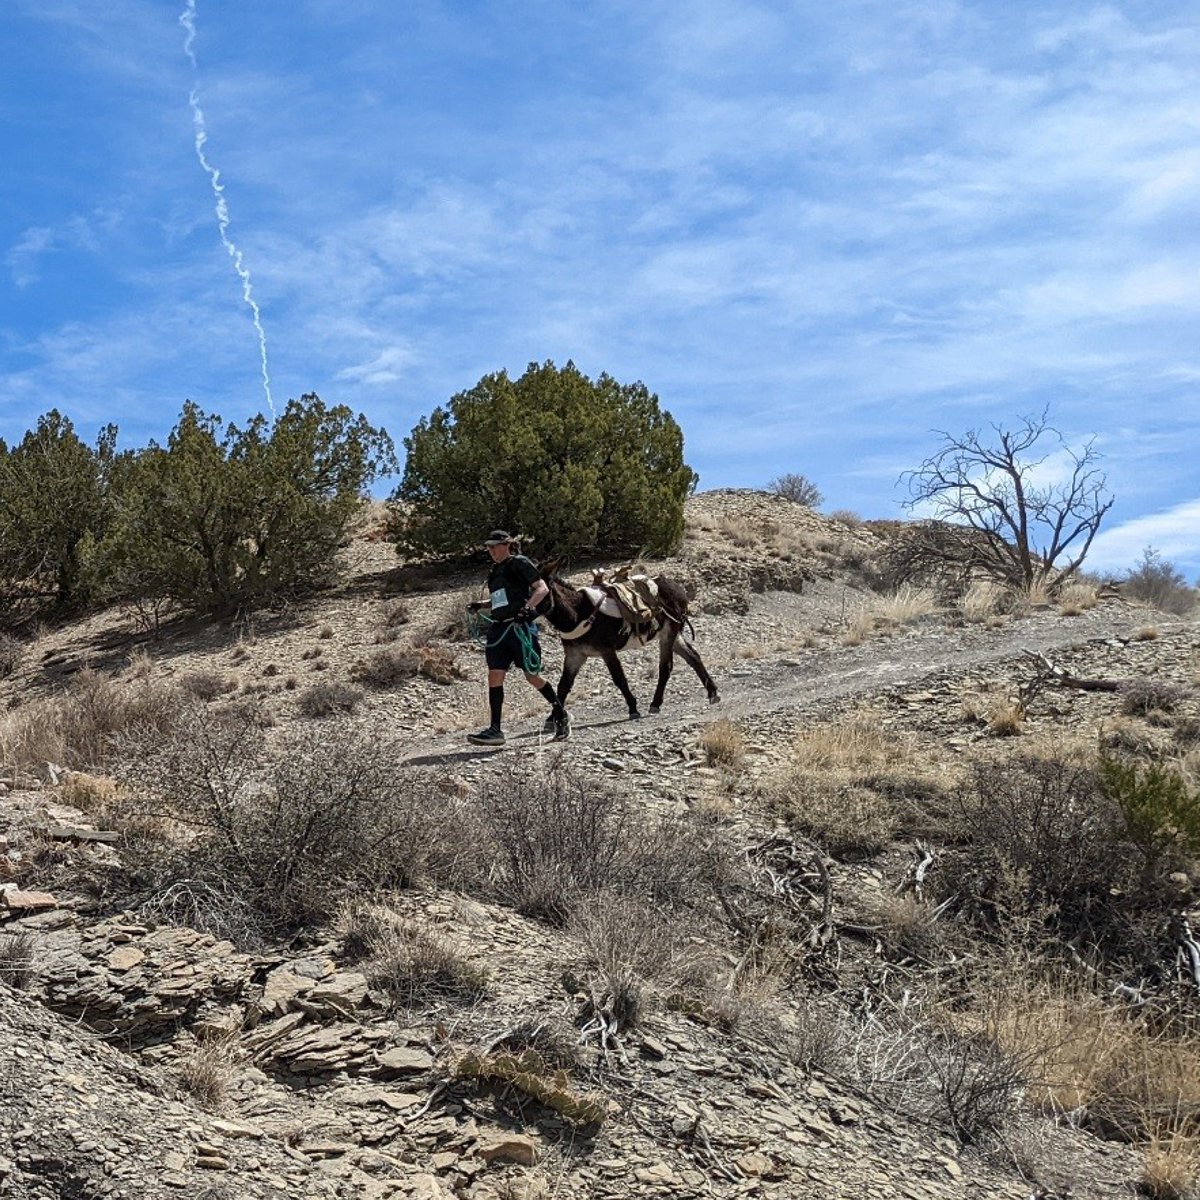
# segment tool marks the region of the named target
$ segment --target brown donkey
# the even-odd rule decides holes
[[[564,666],[556,692],[563,705],[586,658],[602,657],[612,678],[627,703],[630,720],[642,716],[617,655],[656,640],[659,648],[659,669],[657,685],[649,711],[656,714],[661,707],[667,682],[672,672],[676,653],[694,669],[706,690],[710,704],[719,702],[719,692],[692,643],[683,635],[685,623],[690,628],[687,593],[680,583],[663,575],[653,579],[658,594],[652,605],[653,619],[645,624],[630,624],[609,601],[605,591],[598,586],[577,588],[557,574],[559,564],[551,560],[540,569],[550,591],[549,606],[543,602],[542,615],[561,637],[564,650]]]

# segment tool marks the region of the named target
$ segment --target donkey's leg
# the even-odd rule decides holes
[[[693,668],[706,690],[709,703],[714,704],[719,702],[720,698],[716,684],[709,675],[698,653],[692,644],[681,638],[674,644],[674,650]]]
[[[576,645],[572,644],[566,646],[564,650],[563,670],[556,691],[560,703],[565,709],[567,699],[576,677],[587,657]]]
[[[658,636],[659,648],[659,672],[657,684],[650,708],[651,713],[659,713],[662,704],[666,686],[673,669],[674,646],[679,633],[678,626],[668,621],[663,627]]]
[[[614,682],[624,698],[627,704],[630,719],[638,719],[641,715],[638,709],[637,702],[630,688],[624,671],[616,652],[612,650],[603,651],[602,657]]]

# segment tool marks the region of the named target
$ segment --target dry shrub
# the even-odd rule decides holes
[[[15,673],[20,667],[25,657],[26,651],[26,646],[20,639],[6,633],[0,633],[0,679],[7,678]]]
[[[0,934],[0,982],[18,991],[24,990],[33,978],[36,953],[36,944],[34,936],[30,932],[22,931]]]
[[[722,718],[703,727],[698,738],[700,747],[704,754],[707,765],[732,767],[738,765],[743,757],[745,749],[745,739],[741,729],[728,719]]]
[[[792,502],[814,509],[820,505],[822,496],[817,485],[801,473],[788,472],[773,479],[767,485],[768,490]]]
[[[1024,730],[1025,714],[1019,705],[1007,700],[999,700],[991,706],[987,715],[987,722],[990,733],[998,737],[1006,737],[1019,736]]]
[[[806,729],[796,740],[790,762],[762,785],[765,802],[835,856],[874,854],[889,842],[898,824],[900,805],[916,805],[941,792],[942,777],[917,755],[914,742],[881,724],[879,714],[867,711],[836,722]]]
[[[837,1073],[844,1068],[849,1040],[845,1017],[837,1007],[824,1002],[817,996],[807,996],[795,1012],[793,1022],[786,1030],[781,1047],[786,1058],[806,1071],[820,1070],[829,1073]]]
[[[200,670],[186,674],[180,681],[180,686],[188,693],[204,701],[212,701],[237,689],[237,681],[215,670]]]
[[[941,919],[938,907],[911,894],[881,898],[870,906],[868,920],[879,927],[878,937],[885,950],[894,958],[914,958],[928,962],[941,961],[948,941],[952,935],[947,921]]]
[[[85,813],[99,815],[107,813],[115,807],[120,793],[118,785],[112,778],[78,771],[71,771],[65,775],[59,790],[59,796],[63,803],[74,807]]]
[[[1132,635],[1132,640],[1139,642],[1156,640],[1161,636],[1161,632],[1157,627],[1151,626],[1139,627]]]
[[[1106,790],[1096,772],[1063,762],[1020,755],[997,762],[974,763],[970,778],[951,798],[967,843],[959,852],[959,864],[943,876],[965,900],[961,912],[997,938],[1038,950],[1061,943],[1085,946],[1102,961],[1125,962],[1146,969],[1162,958],[1163,925],[1178,900],[1165,859],[1150,854],[1130,839],[1129,824],[1116,797]]]
[[[1146,715],[1156,711],[1166,713],[1172,712],[1188,693],[1182,688],[1165,680],[1150,678],[1122,682],[1118,693],[1122,699],[1121,710],[1124,715]]]
[[[604,890],[648,897],[668,909],[683,908],[710,894],[708,875],[711,834],[693,819],[660,817],[647,812],[640,797],[616,790],[571,767],[560,757],[545,771],[518,759],[508,776],[486,780],[474,797],[474,809],[489,838],[487,887],[523,913],[561,925],[586,897]]]
[[[409,1009],[425,1003],[441,1000],[470,1004],[486,995],[489,976],[488,969],[470,961],[444,937],[413,922],[402,922],[391,931],[391,935],[377,944],[365,971],[370,985],[385,994],[396,1008]]]
[[[1161,1143],[1193,1131],[1194,1115],[1200,1105],[1200,1041],[1193,1032],[1165,1030],[1151,1013],[1118,1005],[1086,988],[1076,975],[1031,976],[1019,963],[1011,962],[993,986],[978,988],[980,1022],[1022,1064],[1028,1102],[1041,1113],[1072,1113],[1106,1136]]]
[[[177,687],[144,679],[115,680],[85,669],[59,694],[26,704],[0,719],[0,762],[22,770],[49,762],[81,768],[102,767],[110,760],[114,739],[128,730],[142,728],[164,730],[171,728],[188,704],[188,696]]]
[[[423,772],[396,770],[400,749],[377,736],[339,727],[317,733],[305,727],[281,739],[273,753],[269,753],[258,720],[243,707],[222,712],[204,707],[192,711],[171,735],[128,740],[123,748],[120,776],[141,796],[145,809],[173,819],[196,833],[179,863],[167,864],[181,877],[232,885],[268,922],[285,929],[328,916],[335,897],[354,887],[406,886],[431,869],[447,845],[442,830],[457,833],[461,827],[447,810],[449,799]]]
[[[1181,1135],[1154,1136],[1146,1148],[1139,1191],[1152,1200],[1195,1200],[1200,1192],[1200,1145],[1195,1138]]]
[[[215,1112],[222,1107],[240,1059],[235,1040],[223,1038],[212,1038],[199,1043],[180,1058],[175,1065],[175,1073],[180,1089],[206,1110]]]
[[[339,712],[352,713],[364,697],[362,690],[342,681],[320,681],[307,689],[297,698],[297,708],[301,715],[314,718],[326,716]]]
[[[648,1007],[649,991],[655,982],[672,980],[688,931],[676,917],[665,917],[643,897],[602,890],[581,901],[568,921],[568,930],[578,939],[583,957],[582,969],[588,977],[588,1001],[594,1017],[600,1010],[611,1016],[619,1031],[636,1025]]]
[[[974,623],[984,623],[997,616],[1003,611],[1007,597],[1007,592],[1003,585],[991,580],[976,580],[969,585],[958,602],[963,616],[967,621]]]
[[[863,519],[857,512],[847,509],[837,509],[829,514],[829,519],[850,527],[854,529],[863,525]]]
[[[898,826],[898,818],[889,800],[870,789],[854,785],[831,786],[811,779],[794,779],[776,787],[771,794],[772,806],[778,808],[800,832],[811,838],[835,858],[848,859],[873,856],[889,844]]]
[[[876,622],[874,614],[868,610],[864,609],[850,618],[846,628],[842,634],[840,640],[843,645],[854,646],[862,644],[876,629]]]
[[[936,607],[936,599],[932,590],[905,584],[874,600],[872,604],[872,611],[876,624],[895,627],[911,624],[933,613]]]
[[[758,547],[763,539],[763,529],[747,518],[735,516],[723,517],[716,528],[738,548],[749,549]]]
[[[465,674],[458,666],[451,652],[442,647],[426,644],[421,646],[387,647],[376,651],[355,666],[351,673],[354,678],[368,686],[377,689],[386,689],[419,675],[424,676],[438,683],[447,684],[458,678],[464,678]]]
[[[962,1029],[928,1001],[909,996],[909,1003],[875,1016],[848,1031],[844,1054],[850,1078],[879,1102],[903,1114],[943,1126],[962,1144],[979,1144],[1006,1127],[1017,1111],[1024,1081],[1019,1061],[1003,1044],[985,1032]]]
[[[1059,593],[1058,598],[1061,614],[1067,616],[1076,616],[1095,607],[1098,602],[1097,590],[1094,585],[1081,581],[1076,581],[1067,584]]]

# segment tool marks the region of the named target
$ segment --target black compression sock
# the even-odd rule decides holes
[[[539,690],[551,706],[554,717],[559,718],[563,715],[564,710],[558,699],[553,686],[548,680]]]
[[[501,722],[504,697],[504,689],[502,685],[488,688],[489,705],[491,718],[491,726],[498,731],[501,727]]]

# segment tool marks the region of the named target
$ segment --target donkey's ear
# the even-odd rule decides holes
[[[549,556],[540,560],[539,569],[543,578],[549,579],[559,574],[564,561],[561,556]]]

